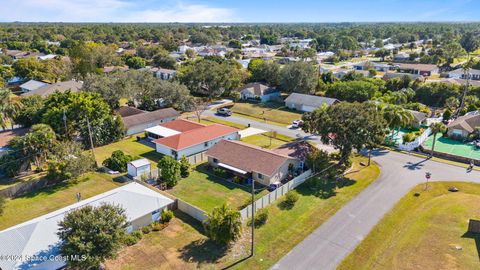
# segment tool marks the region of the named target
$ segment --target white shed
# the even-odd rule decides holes
[[[147,159],[143,158],[144,159],[140,159],[132,161],[127,164],[128,175],[131,177],[138,177],[144,175],[149,175],[151,171],[151,165],[149,161]]]

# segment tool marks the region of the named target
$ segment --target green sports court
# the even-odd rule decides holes
[[[480,148],[477,150],[473,144],[465,143],[445,137],[437,135],[435,146],[435,152],[441,152],[468,158],[476,159],[480,160]],[[427,149],[431,149],[433,140],[433,136],[431,136],[424,142],[423,146]]]

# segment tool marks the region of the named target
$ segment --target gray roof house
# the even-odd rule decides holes
[[[261,83],[256,82],[254,83],[250,83],[236,89],[236,91],[240,92],[241,98],[241,99],[245,100],[252,99],[260,99],[261,102],[266,102],[280,99],[280,92],[278,89],[265,85]]]
[[[150,112],[144,111],[140,113],[131,114],[131,115],[123,117],[124,125],[126,129],[126,134],[127,136],[143,132],[147,129],[158,125],[172,121],[176,119],[180,116],[179,112],[172,108],[166,108]]]
[[[426,113],[421,112],[412,110],[407,110],[412,113],[413,117],[413,121],[411,123],[412,126],[417,128],[423,125],[427,125],[426,121],[428,117],[428,114]]]
[[[27,93],[35,90],[49,85],[48,83],[43,82],[31,79],[31,80],[28,81],[20,85],[20,87],[23,93]]]
[[[339,99],[311,95],[295,93],[290,94],[285,100],[285,104],[288,108],[306,112],[311,112],[320,107],[324,104],[328,105],[332,105],[341,101],[337,100]]]
[[[462,79],[467,79],[467,76],[462,68],[458,68],[458,69],[453,70],[448,73],[449,77],[449,78]],[[480,70],[472,69],[470,69],[468,73],[469,73],[468,75],[469,79],[474,80],[480,80]]]
[[[83,84],[83,82],[76,81],[72,80],[69,81],[60,82],[53,84],[48,84],[44,86],[28,92],[27,92],[21,95],[24,96],[29,96],[38,95],[44,97],[45,97],[57,91],[60,92],[65,92],[69,90],[73,92],[77,92],[82,88]]]
[[[125,209],[125,213],[130,224],[127,228],[128,233],[159,219],[161,212],[174,202],[173,200],[164,196],[157,192],[139,183],[128,184],[71,205],[1,231],[0,232],[0,254],[17,256],[21,259],[15,260],[0,260],[0,269],[6,270],[19,269],[60,269],[67,263],[60,257],[54,257],[59,255],[60,240],[57,234],[59,221],[63,220],[66,214],[71,211],[88,205],[96,207],[105,204],[111,204],[118,205]],[[53,256],[56,260],[52,260]]]
[[[447,133],[449,137],[459,138],[464,139],[464,138],[468,138],[468,136],[476,131],[476,128],[480,127],[480,114],[470,114],[462,116],[461,116],[449,123],[447,127],[448,129]]]

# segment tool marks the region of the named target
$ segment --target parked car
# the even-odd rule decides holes
[[[230,109],[226,108],[220,108],[218,109],[217,110],[217,114],[225,116],[230,116],[232,115],[232,111]]]
[[[267,189],[269,190],[267,191],[273,191],[281,186],[281,183],[280,182],[276,182],[271,184],[270,184]]]
[[[292,128],[298,128],[302,127],[304,123],[303,120],[294,120],[292,123]]]

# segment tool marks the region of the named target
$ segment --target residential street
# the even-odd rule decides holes
[[[421,158],[395,152],[381,151],[375,153],[374,159],[381,167],[381,174],[379,178],[341,209],[332,217],[305,239],[270,269],[320,269],[324,270],[333,269],[351,252],[390,209],[415,185],[425,182],[425,172],[432,172],[432,181],[470,181],[480,183],[480,172],[476,171],[465,173],[467,169],[433,161],[426,161]]]
[[[306,140],[310,141],[316,144],[318,148],[330,152],[334,151],[332,146],[322,144],[318,136],[315,136],[298,129],[292,129],[258,121],[255,120],[234,115],[227,117],[217,115],[214,111],[208,110],[203,113],[203,116],[219,118],[220,119],[247,126],[250,124],[251,127],[262,129],[268,131],[275,131],[280,134],[294,138],[302,138]]]

